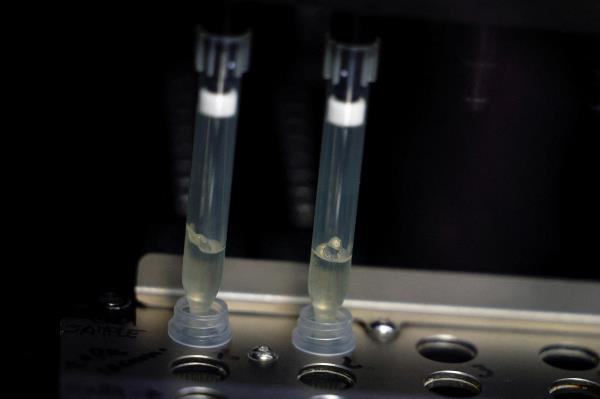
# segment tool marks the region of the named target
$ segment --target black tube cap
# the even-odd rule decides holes
[[[360,16],[355,14],[338,12],[331,15],[330,24],[330,36],[334,41],[351,45],[369,45],[374,43],[377,39],[376,26],[372,18],[365,16]]]
[[[201,16],[199,22],[207,32],[220,35],[229,35],[236,36],[244,34],[249,31],[252,18],[249,16],[251,11],[248,4],[238,4],[226,1],[227,2],[211,2],[208,4],[203,4],[202,9],[198,12]]]

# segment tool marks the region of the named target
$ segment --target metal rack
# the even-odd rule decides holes
[[[306,303],[306,265],[286,262],[234,259],[227,259],[220,297],[229,303],[234,338],[229,346],[220,350],[202,351],[174,344],[168,337],[166,327],[174,301],[182,294],[180,279],[181,257],[162,254],[148,254],[139,261],[136,293],[138,302],[133,319],[120,323],[88,319],[64,319],[61,324],[61,392],[63,398],[310,398],[314,399],[475,397],[480,398],[600,398],[600,373],[598,354],[600,350],[600,284],[596,282],[547,280],[468,274],[385,269],[359,266],[353,268],[349,298],[345,304],[355,316],[354,328],[357,339],[357,350],[349,357],[319,357],[301,353],[293,348],[290,337],[300,306]]]

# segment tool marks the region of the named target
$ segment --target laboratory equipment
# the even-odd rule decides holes
[[[165,335],[164,326],[171,315],[171,307],[184,291],[180,282],[182,256],[154,252],[140,259],[136,283],[135,320],[112,324],[88,317],[72,317],[61,320],[61,397],[65,399],[104,398],[252,399],[256,398],[323,399],[398,399],[460,397],[489,398],[558,398],[565,397],[598,398],[600,337],[600,282],[523,278],[482,274],[421,271],[354,265],[347,304],[355,317],[356,350],[351,355],[321,357],[296,350],[288,339],[301,305],[307,303],[305,263],[229,258],[220,293],[230,307],[230,321],[236,335],[227,348],[199,349],[178,345]],[[376,333],[381,320],[391,320],[398,332],[389,340],[380,340]],[[271,348],[278,356],[267,356],[265,362],[250,360],[257,347]],[[464,287],[458,291],[447,287]]]
[[[196,69],[200,76],[197,112],[196,117],[184,247],[182,278],[185,295],[177,303],[168,329],[170,337],[177,342],[195,347],[211,347],[223,345],[231,339],[231,332],[228,325],[227,306],[222,300],[216,298],[221,282],[226,244],[228,218],[241,76],[247,70],[249,54],[250,33],[238,36],[211,34],[199,28],[196,52]]]
[[[293,342],[296,347],[306,352],[324,355],[334,355],[351,352],[355,345],[352,330],[352,316],[348,310],[341,307],[347,292],[351,265],[366,120],[366,114],[369,84],[376,80],[379,42],[356,45],[342,43],[328,39],[323,74],[329,82],[322,142],[309,273],[308,289],[312,304],[301,310],[297,328],[293,331]]]
[[[302,205],[315,200],[318,160],[303,151],[322,139],[322,79],[300,80],[301,71],[316,78],[322,62],[325,2],[244,1],[250,5],[246,20],[253,25],[253,73],[245,75],[237,142],[226,259],[218,297],[227,303],[233,340],[223,348],[199,348],[178,344],[168,336],[166,327],[178,299],[185,294],[181,281],[184,222],[167,201],[177,176],[187,187],[191,160],[196,76],[189,58],[190,24],[144,24],[141,35],[134,22],[111,27],[97,38],[103,46],[90,46],[95,62],[78,63],[97,82],[86,101],[77,100],[90,109],[112,108],[85,128],[103,132],[82,154],[101,169],[103,179],[80,179],[67,204],[100,211],[92,226],[103,242],[99,250],[90,250],[88,234],[65,236],[63,273],[70,278],[56,280],[60,293],[60,398],[141,398],[431,399],[447,397],[502,398],[600,398],[600,286],[594,265],[596,235],[577,225],[597,226],[590,217],[598,208],[591,188],[598,169],[593,162],[598,130],[598,65],[598,36],[591,37],[588,30],[600,28],[589,6],[595,1],[543,4],[468,1],[469,7],[447,9],[442,3],[348,0],[334,5],[373,16],[384,45],[376,84],[371,88],[355,246],[352,252],[352,274],[343,306],[352,312],[356,349],[350,354],[323,357],[295,349],[290,337],[301,308],[311,302],[307,294],[310,229],[299,231],[284,193],[294,189]],[[25,328],[11,345],[23,385],[10,380],[21,396],[35,396],[54,384],[33,383],[31,370],[43,361],[36,346],[37,329]],[[475,85],[478,69],[465,64],[477,60],[461,27],[478,21],[495,30],[495,68],[483,70],[483,86]],[[487,106],[476,112],[465,112],[464,94],[472,87],[482,87]],[[106,162],[113,139],[119,139],[120,156]],[[128,111],[115,120],[120,98]],[[94,294],[120,289],[121,298]],[[102,196],[84,195],[87,184]],[[179,158],[167,155],[167,142]],[[294,129],[294,140],[280,140]],[[285,162],[292,148],[298,157]],[[76,63],[64,70],[77,74]],[[120,189],[106,191],[104,182]],[[122,124],[125,115],[135,123]],[[98,301],[105,307],[97,314]]]

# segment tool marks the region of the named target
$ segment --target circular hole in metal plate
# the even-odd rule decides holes
[[[424,387],[430,391],[439,395],[447,397],[459,398],[466,397],[472,397],[478,395],[481,391],[481,385],[476,378],[468,374],[456,371],[439,371],[431,374],[424,380]]]
[[[476,347],[472,344],[468,342],[449,335],[437,335],[420,340],[417,344],[417,351],[423,356],[434,361],[446,363],[461,363],[469,361],[476,357],[477,353]]]
[[[312,364],[304,367],[300,370],[297,377],[299,381],[305,384],[316,388],[328,390],[340,390],[352,388],[356,383],[356,377],[346,368],[332,364]]]
[[[600,399],[600,385],[594,382],[588,380],[576,378],[567,378],[565,379],[557,380],[550,386],[549,393],[550,397],[556,399]]]
[[[575,371],[589,370],[595,368],[600,362],[598,355],[594,352],[586,348],[572,345],[567,345],[557,344],[544,347],[540,352],[540,356],[545,363],[554,367],[567,370],[577,370]]]
[[[188,387],[180,389],[177,393],[176,398],[179,399],[227,399],[215,390],[204,387],[195,387]]]
[[[223,380],[229,375],[229,368],[225,363],[216,359],[210,357],[198,355],[186,356],[172,361],[170,369],[172,374],[184,379],[198,383],[215,382]]]

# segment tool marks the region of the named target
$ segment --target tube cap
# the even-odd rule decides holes
[[[228,320],[228,309],[225,302],[216,298],[211,307],[209,315],[197,315],[190,312],[189,306],[186,298],[182,297],[177,302],[174,309],[174,314],[168,324],[168,333],[172,340],[183,345],[199,348],[213,348],[223,346],[231,340],[232,336]]]
[[[221,74],[225,78],[232,76],[239,79],[243,73],[247,71],[249,63],[251,32],[241,35],[220,35],[212,34],[199,27],[197,31],[195,63],[197,72],[204,73],[207,77],[211,78]]]
[[[340,308],[334,321],[322,322],[316,321],[312,305],[307,305],[301,309],[297,326],[294,330],[292,336],[292,341],[295,347],[300,350],[308,353],[323,356],[338,356],[347,354],[353,351],[356,346],[355,338],[352,329],[352,317],[351,312],[344,308]]]
[[[365,87],[376,80],[377,76],[379,47],[381,45],[378,38],[372,44],[364,45],[355,45],[338,42],[328,37],[323,71],[323,75],[325,79],[331,80],[333,85],[337,85],[342,79],[349,75],[357,74],[359,78],[358,82],[360,86]]]

